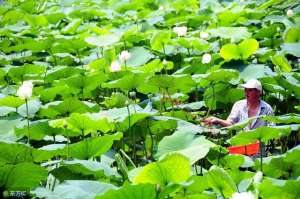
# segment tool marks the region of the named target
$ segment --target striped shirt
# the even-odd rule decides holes
[[[233,105],[230,115],[227,117],[234,122],[232,123],[236,123],[244,121],[248,119],[248,111],[247,100],[246,99],[238,101]],[[262,100],[260,100],[260,107],[257,113],[256,117],[264,115],[274,115],[273,109],[272,108],[269,104]],[[271,126],[275,125],[269,122],[258,119],[256,119],[250,123],[244,130],[249,130],[254,129],[261,126]]]

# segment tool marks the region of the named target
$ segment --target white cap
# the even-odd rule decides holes
[[[259,81],[256,79],[252,79],[248,80],[245,84],[241,84],[241,87],[246,88],[254,88],[260,91],[262,91],[262,86],[260,82],[261,81]]]

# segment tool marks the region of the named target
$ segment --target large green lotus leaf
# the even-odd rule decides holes
[[[16,109],[11,107],[1,106],[0,109],[0,116],[3,117],[1,116],[6,116],[10,113],[12,112],[16,112]]]
[[[89,43],[88,44],[100,47],[110,46],[116,43],[120,40],[120,37],[116,35],[112,34],[106,34],[108,35],[92,36],[85,38],[85,42]]]
[[[236,69],[240,71],[240,76],[244,81],[248,81],[250,79],[256,79],[269,76],[274,74],[274,73],[267,65],[259,64],[250,64],[248,65],[243,65],[237,68]]]
[[[293,55],[297,57],[300,57],[300,50],[299,52],[300,46],[300,42],[296,43],[286,43],[281,46],[282,50],[284,53]]]
[[[228,170],[228,173],[234,181],[240,193],[241,192],[246,192],[252,184],[253,183],[253,179],[254,173],[247,171],[241,171],[238,169],[231,169],[233,170]]]
[[[152,134],[157,134],[161,133],[167,130],[172,130],[176,129],[177,125],[177,121],[175,120],[165,120],[167,121],[161,120],[152,120],[150,117],[150,120],[146,121],[148,123],[146,124],[150,129]],[[143,122],[141,125],[145,125]]]
[[[152,58],[154,57],[153,54],[151,54],[149,50],[148,50],[143,47],[135,47],[129,50],[130,54],[131,52],[131,57],[128,61],[127,59],[126,65],[129,67],[137,67],[142,65],[146,63]]]
[[[253,160],[247,156],[242,155],[230,154],[222,158],[221,157],[219,164],[222,165],[222,168],[237,169],[240,167],[243,168],[248,168],[253,166],[254,164]],[[218,163],[215,160],[214,164]]]
[[[81,199],[83,198],[88,199],[92,199],[96,197],[94,196],[101,195],[109,190],[117,189],[114,185],[97,181],[85,180],[67,180],[60,184],[56,185],[53,191],[49,191],[51,190],[45,188],[39,187],[31,192],[37,196],[35,197],[42,198],[57,199],[62,198],[66,198]]]
[[[285,16],[283,15],[268,15],[270,16],[266,16],[263,20],[263,22],[275,23],[279,23],[284,24],[287,29],[291,27],[294,27],[295,26],[294,23]],[[281,1],[281,2],[284,0],[274,0],[273,1],[274,2],[277,1],[275,2],[279,2]],[[271,1],[273,0],[270,0]]]
[[[43,117],[54,118],[59,115],[65,115],[67,116],[72,113],[78,113],[93,112],[98,111],[98,109],[97,105],[93,104],[88,104],[81,101],[75,98],[68,98],[63,101],[54,101],[47,104],[43,106],[42,107],[39,113],[39,115]]]
[[[287,152],[286,155],[285,159],[283,160],[286,162],[295,164],[300,165],[300,161],[299,157],[300,153],[300,146],[298,145],[299,146],[295,147]]]
[[[211,37],[218,37],[231,39],[232,38],[236,40],[246,39],[250,37],[251,35],[251,33],[249,33],[246,27],[220,27],[216,29],[211,29],[207,31],[213,36]]]
[[[0,140],[4,141],[8,141],[13,142],[17,140],[16,136],[14,132],[14,128],[18,125],[21,125],[27,121],[22,120],[22,118],[18,117],[3,117],[0,121],[0,127],[1,125],[0,132]]]
[[[242,41],[238,46],[239,50],[241,54],[242,59],[246,59],[250,57],[257,49],[258,51],[259,45],[259,44],[257,40],[253,39],[249,39]]]
[[[55,129],[50,127],[48,123],[48,120],[37,120],[35,121],[30,123],[29,129],[30,135],[30,139],[35,140],[41,140],[47,135],[51,135],[51,136],[60,134],[63,131],[60,129]],[[15,133],[18,138],[23,138],[21,137],[27,136],[28,130],[27,124],[25,124],[21,127],[19,126],[15,128]]]
[[[92,119],[87,115],[82,114],[78,113],[72,113],[70,117],[66,119],[68,127],[67,128],[75,132],[81,133],[85,135],[86,135],[92,132],[97,132],[97,130],[106,133],[113,130],[114,128],[114,126],[111,122],[110,124],[106,118],[105,118],[98,120],[94,120]]]
[[[66,34],[74,34],[82,22],[82,19],[76,18],[78,19],[73,19],[68,25],[61,29],[61,33]]]
[[[293,162],[289,162],[285,161],[285,155],[281,155],[279,156],[273,156],[267,157],[263,159],[263,170],[265,175],[275,178],[287,179],[291,178],[295,178],[299,176],[300,175],[300,171],[299,164],[294,164]],[[256,169],[259,169],[260,165],[260,162],[256,160],[255,165]]]
[[[25,15],[24,20],[25,21],[32,27],[45,26],[43,27],[48,26],[48,22],[46,17],[43,15],[31,15],[27,14],[29,15]]]
[[[106,152],[110,149],[112,145],[114,140],[120,140],[122,137],[122,133],[118,133],[111,135],[107,135],[99,137],[94,137],[86,138],[82,141],[70,145],[69,148],[70,156],[76,158],[80,159],[85,160],[89,159],[93,157],[99,156]],[[66,148],[65,146],[65,150],[67,150]]]
[[[1,155],[0,160],[2,162],[15,164],[19,163],[28,162],[41,162],[49,159],[53,157],[54,154],[48,151],[44,150],[40,150],[34,149],[26,145],[22,144],[14,143],[10,143],[0,142]]]
[[[204,176],[200,176],[194,175],[190,177],[189,181],[192,181],[192,183],[186,187],[187,191],[191,193],[202,193],[204,190],[209,189],[209,184],[208,186],[207,178]]]
[[[282,75],[274,77],[278,85],[283,86],[281,87],[285,88],[285,92],[293,92],[294,95],[298,98],[300,98],[300,81],[295,77],[293,73],[282,73]]]
[[[147,75],[146,74],[136,73],[131,73],[127,75],[126,75],[119,79],[105,83],[102,84],[102,87],[105,88],[119,88],[124,91],[130,91],[137,88],[144,82]]]
[[[13,165],[7,164],[0,167],[0,177],[1,175],[0,181],[1,187],[5,187],[5,190],[24,191],[28,191],[35,187],[37,187],[41,182],[46,180],[48,174],[47,170],[39,166],[32,163],[18,163],[20,164]]]
[[[174,117],[162,116],[153,116],[150,118],[159,121],[164,121],[175,120],[177,123],[177,127],[176,131],[187,132],[191,133],[192,134],[198,134],[203,132],[204,128],[199,125],[196,125],[192,123],[182,119]]]
[[[216,192],[225,196],[226,197],[231,197],[233,193],[237,192],[237,188],[234,181],[233,180],[227,172],[223,169],[216,166],[212,166],[209,171],[205,174],[206,179],[207,177],[208,185],[215,190]]]
[[[94,161],[90,160],[73,160],[71,161],[65,161],[61,163],[59,167],[52,170],[51,173],[53,175],[61,181],[75,179],[95,179],[95,180],[107,177],[120,177],[116,170],[112,168],[108,165],[104,163]],[[93,178],[90,177],[93,176]]]
[[[291,72],[292,68],[292,67],[289,63],[285,56],[283,55],[278,54],[278,55],[273,56],[271,60],[274,65],[278,66],[281,70],[283,72]]]
[[[241,59],[245,60],[249,58],[259,47],[259,43],[254,39],[248,39],[244,40],[240,43],[238,45],[234,44],[227,44],[221,47],[220,53],[221,57],[228,61],[234,59],[236,60]]]
[[[173,94],[179,91],[186,93],[190,92],[193,87],[195,83],[191,77],[190,75],[155,75],[147,79],[148,80],[138,88],[138,91],[146,94],[147,93],[156,93],[163,90],[163,91],[168,93],[169,94]]]
[[[110,190],[105,193],[102,195],[96,197],[96,199],[116,199],[114,198],[122,199],[126,199],[130,198],[135,199],[143,199],[141,198],[148,199],[155,199],[157,194],[156,195],[155,185],[145,184],[134,185],[132,184],[128,184],[126,185],[125,185],[119,189],[115,190]]]
[[[151,47],[152,49],[157,51],[164,52],[164,46],[169,43],[170,43],[171,33],[170,31],[155,31],[150,41]]]
[[[33,118],[37,112],[38,112],[41,107],[41,101],[40,103],[39,99],[34,99],[32,100],[31,100],[27,102],[28,106],[28,114],[30,118]],[[23,117],[27,117],[27,111],[26,104],[24,104],[18,107],[18,111],[17,112]]]
[[[0,98],[0,106],[4,106],[16,108],[20,106],[25,103],[25,100],[23,100],[18,97],[10,96],[5,96],[7,97]]]
[[[21,46],[25,49],[33,51],[31,52],[36,52],[47,51],[51,46],[53,42],[53,39],[49,37],[48,39],[44,40],[42,40],[26,39],[24,44]]]
[[[193,164],[197,161],[205,157],[208,152],[209,152],[210,148],[215,146],[215,144],[206,139],[203,135],[198,137],[193,134],[189,132],[177,132],[170,136],[166,136],[159,142],[157,152],[155,155],[155,158],[159,158],[163,157],[168,154],[176,152],[176,153],[180,153],[184,155],[189,158],[191,164]]]
[[[86,92],[91,91],[97,88],[102,83],[107,79],[105,74],[101,72],[97,72],[99,73],[92,73],[83,75],[79,74],[73,76],[64,80],[60,81],[61,86],[62,85],[66,84],[67,85],[73,90],[74,90],[74,93],[80,93],[84,95],[85,93]]]
[[[41,74],[45,72],[45,66],[39,66],[31,64],[24,64],[23,66],[15,67],[11,67],[8,72],[8,76],[12,78],[12,80],[17,81],[15,82],[22,81],[28,79],[32,79],[35,77],[39,77]]]
[[[57,96],[61,96],[64,99],[70,98],[72,94],[67,85],[62,85],[60,86],[53,86],[49,88],[43,88],[36,92],[40,93],[40,97],[41,101],[46,102],[55,101],[55,99]]]
[[[51,51],[53,54],[60,53],[78,53],[78,51],[84,49],[82,48],[88,47],[88,44],[82,39],[78,39],[72,38],[68,39],[64,38],[60,38],[55,41],[52,46]]]
[[[227,44],[223,46],[222,47],[220,51],[220,53],[221,57],[225,59],[226,60],[230,60],[234,59],[236,60],[240,58],[240,52],[238,46],[235,44]]]
[[[137,113],[131,112],[129,117],[128,115],[123,121],[118,123],[117,128],[120,131],[125,131],[131,127],[138,122],[145,119],[153,114],[145,113]],[[130,122],[130,127],[129,124],[129,120]]]
[[[84,70],[79,68],[64,66],[56,66],[47,71],[47,75],[45,79],[46,81],[47,82],[52,83],[53,81],[65,78],[68,78],[76,74],[78,74],[82,72],[84,72]]]
[[[283,179],[280,183],[272,182],[272,180],[267,179],[269,180],[264,180],[259,186],[259,190],[260,196],[262,196],[264,198],[273,199],[292,198],[298,198],[300,194],[300,181],[292,180],[283,181]]]
[[[126,100],[130,100],[122,93],[118,92],[113,92],[110,97],[105,98],[104,102],[102,103],[106,106],[104,107],[111,108],[120,108],[125,106],[126,104]]]
[[[275,38],[277,31],[278,33],[277,28],[280,28],[280,25],[278,24],[272,24],[270,25],[258,30],[258,31],[253,37],[253,38],[258,39],[270,38],[274,38],[274,36]]]
[[[237,71],[236,70],[226,69],[217,69],[219,70],[215,70],[207,74],[206,78],[205,76],[204,78],[209,81],[213,83],[222,82],[226,82],[226,83],[232,80],[237,79],[239,75]]]
[[[276,116],[269,116],[271,115],[265,116],[261,119],[264,120],[276,123],[282,123],[286,124],[295,123],[300,123],[300,115],[295,113],[290,113],[288,114]]]
[[[300,42],[300,28],[294,27],[289,29],[288,29],[284,36],[284,42],[287,43],[296,43]]]
[[[273,127],[263,126],[250,131],[248,131],[242,132],[230,139],[230,143],[233,145],[244,145],[252,143],[254,143],[259,140],[266,142],[270,140],[270,139],[274,139],[278,138],[282,136],[286,136],[290,133],[291,129],[289,126],[283,128],[277,127],[279,128]]]
[[[185,182],[190,176],[190,172],[191,172],[189,160],[184,156],[180,154],[176,153],[174,153],[166,156],[161,160],[160,161],[148,164],[142,168],[138,174],[133,178],[133,182],[138,184],[142,183],[159,184],[162,186],[167,185],[170,183],[178,183]]]

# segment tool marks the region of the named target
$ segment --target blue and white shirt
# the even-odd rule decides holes
[[[247,100],[245,99],[243,100],[237,101],[233,106],[230,114],[227,119],[228,119],[232,120],[234,124],[240,122],[244,121],[248,119],[248,111]],[[272,108],[269,104],[262,100],[260,100],[260,107],[257,113],[256,117],[264,115],[274,115],[273,109]],[[246,127],[245,126],[245,130],[249,130],[254,129],[261,126],[272,126],[275,124],[265,121],[261,120],[258,118],[257,118]]]

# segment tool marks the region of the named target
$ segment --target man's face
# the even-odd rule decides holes
[[[257,89],[255,88],[245,88],[245,94],[247,101],[252,102],[254,102],[260,99],[261,92]]]

